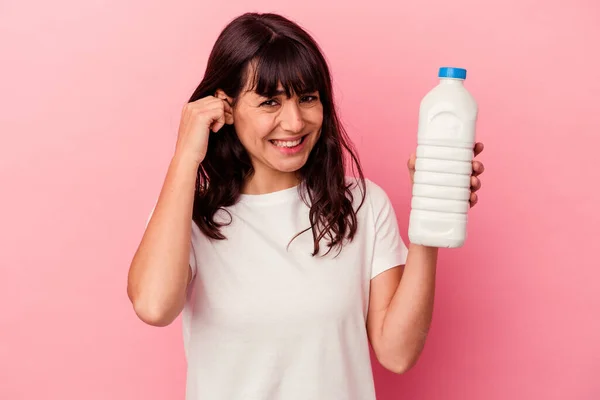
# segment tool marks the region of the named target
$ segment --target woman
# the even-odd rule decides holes
[[[167,326],[183,311],[184,336],[188,365],[186,399],[324,399],[375,399],[369,353],[369,343],[381,365],[400,374],[414,365],[423,347],[432,315],[437,249],[414,245],[407,249],[399,234],[395,213],[385,192],[371,181],[364,179],[358,159],[336,115],[328,67],[315,41],[295,23],[274,14],[246,14],[232,21],[222,32],[211,53],[204,78],[183,110],[176,147],[157,203],[130,268],[128,293],[138,317],[150,325]],[[355,171],[355,179],[344,176],[348,160]],[[474,176],[484,170],[480,162],[474,162]],[[473,176],[473,193],[479,188],[479,179]],[[408,166],[412,177],[415,162],[412,156]],[[478,200],[472,193],[471,204]]]

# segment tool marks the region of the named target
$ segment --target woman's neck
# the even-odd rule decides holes
[[[296,172],[290,172],[255,170],[253,174],[249,177],[247,179],[243,186],[242,191],[243,194],[250,194],[254,195],[270,193],[291,188],[298,185],[301,180],[299,176]]]

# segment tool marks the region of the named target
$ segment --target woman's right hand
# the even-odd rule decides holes
[[[179,128],[175,152],[176,156],[192,160],[199,165],[204,159],[206,155],[210,132],[217,132],[226,124],[232,124],[233,120],[232,109],[228,102],[224,99],[212,96],[208,96],[187,104],[183,108]]]

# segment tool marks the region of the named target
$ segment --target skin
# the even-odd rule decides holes
[[[305,164],[320,135],[323,118],[323,108],[318,92],[308,93],[286,97],[281,86],[278,95],[268,98],[261,96],[246,88],[231,110],[231,114],[235,129],[242,144],[250,155],[254,170],[254,175],[246,182],[242,192],[250,194],[266,193],[291,187],[299,183],[296,172]],[[302,150],[296,154],[290,155],[283,154],[270,140],[293,140],[305,135]],[[234,101],[222,91],[218,90],[216,96],[230,104]]]

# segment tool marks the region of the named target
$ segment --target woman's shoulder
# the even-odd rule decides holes
[[[370,178],[361,179],[357,177],[347,176],[346,181],[350,188],[353,198],[353,203],[362,202],[364,197],[363,207],[365,206],[376,209],[380,209],[386,206],[391,201],[386,191],[378,184]]]

